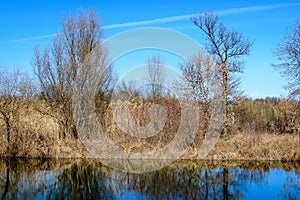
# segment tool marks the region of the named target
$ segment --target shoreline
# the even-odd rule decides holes
[[[220,139],[215,146],[204,159],[197,159],[197,154],[199,147],[193,148],[189,146],[185,154],[178,160],[196,160],[219,161],[300,161],[300,135],[279,134],[265,133],[257,133],[253,134],[247,133],[237,133]],[[70,140],[49,141],[45,141],[42,145],[38,145],[38,143],[31,143],[30,147],[28,143],[14,143],[0,147],[0,157],[5,158],[23,158],[54,159],[91,159],[88,152],[79,139],[68,139]],[[133,145],[127,144],[130,149],[134,149],[135,142]]]

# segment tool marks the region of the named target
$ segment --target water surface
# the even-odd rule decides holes
[[[141,173],[132,173],[120,171],[102,164],[96,160],[71,160],[67,159],[59,160],[13,159],[2,159],[0,162],[0,194],[1,199],[300,199],[300,162],[219,162],[197,161],[180,161],[156,171]],[[146,165],[155,164],[155,161],[145,161]],[[120,166],[123,161],[119,161]]]

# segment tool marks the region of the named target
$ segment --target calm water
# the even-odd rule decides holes
[[[103,165],[99,161],[85,160],[26,160],[22,159],[12,160],[1,159],[0,162],[0,194],[1,199],[300,199],[300,162],[215,162],[193,161],[183,161],[174,163],[170,166],[161,169],[157,171],[145,173],[130,173],[118,171]]]

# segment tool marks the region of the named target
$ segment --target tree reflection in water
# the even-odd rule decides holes
[[[268,179],[271,171],[279,167],[284,174],[284,178],[281,189],[278,192],[280,198],[295,199],[299,197],[300,189],[300,163],[260,162],[216,162],[194,161],[180,161],[173,164],[160,170],[144,173],[130,173],[118,171],[111,168],[107,167],[96,161],[88,160],[27,160],[21,159],[11,160],[0,160],[0,195],[1,199],[37,199],[41,198],[46,199],[117,199],[121,198],[126,199],[138,198],[153,199],[242,199],[246,193],[257,191],[249,191],[248,185],[255,185],[259,188],[269,184]],[[273,193],[277,191],[269,191]]]

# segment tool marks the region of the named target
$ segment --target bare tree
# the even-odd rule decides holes
[[[18,125],[20,118],[20,113],[30,101],[34,97],[35,91],[35,87],[32,79],[27,74],[23,73],[18,69],[13,70],[15,71],[10,72],[6,70],[3,70],[0,75],[0,119],[4,122],[7,135],[7,142],[9,143],[11,139],[11,135],[12,131],[18,132]]]
[[[164,61],[159,55],[153,55],[147,59],[147,72],[146,78],[147,82],[150,82],[151,98],[155,101],[156,101],[162,96],[163,92],[163,87],[165,76],[164,72],[165,73],[163,69]]]
[[[136,99],[140,98],[140,92],[136,86],[137,85],[136,81],[132,80],[126,81],[123,80],[122,83],[115,88],[116,91],[115,91],[120,97],[121,98],[128,99],[128,97],[132,99],[136,98]]]
[[[208,55],[207,55],[202,52],[198,52],[198,53],[189,59],[189,60],[182,64],[180,64],[180,68],[184,79],[188,84],[189,85],[185,87],[189,87],[191,92],[193,93],[194,100],[198,101],[203,103],[206,111],[208,111],[209,107],[210,99],[210,94],[212,87],[214,77],[217,78],[216,75],[216,66],[213,59]]]
[[[230,82],[235,80],[233,74],[243,71],[243,66],[244,62],[239,58],[250,53],[250,48],[252,44],[249,40],[244,38],[243,34],[234,30],[229,30],[223,23],[219,22],[219,17],[212,14],[206,13],[207,14],[196,16],[191,18],[192,22],[203,32],[206,37],[207,41],[206,50],[213,56],[217,66],[219,67],[220,72],[222,75],[222,89],[224,98],[226,98],[226,118],[225,127],[222,134],[226,135],[227,133],[228,122],[229,116],[230,86]]]
[[[287,87],[289,89],[291,97],[300,97],[300,22],[297,20],[294,26],[290,27],[287,31],[283,42],[277,45],[277,48],[274,54],[278,59],[281,62],[277,64],[272,64],[275,68],[277,70],[285,77],[289,80]]]
[[[96,92],[102,95],[107,95],[110,93],[113,79],[112,65],[108,65],[107,52],[105,48],[101,48],[102,32],[100,23],[93,10],[90,10],[87,16],[84,12],[80,11],[78,16],[70,16],[62,21],[62,29],[53,40],[49,47],[42,52],[41,53],[38,46],[34,50],[34,56],[32,64],[39,81],[42,93],[44,97],[44,101],[49,109],[45,110],[40,109],[38,110],[45,114],[50,115],[56,119],[60,126],[60,137],[64,138],[69,137],[77,138],[78,136],[73,117],[72,104],[71,95],[79,72],[88,58],[95,66],[99,66],[102,70],[95,70],[96,76],[101,76],[100,82],[98,83]],[[92,53],[97,47],[97,58],[90,58]]]

